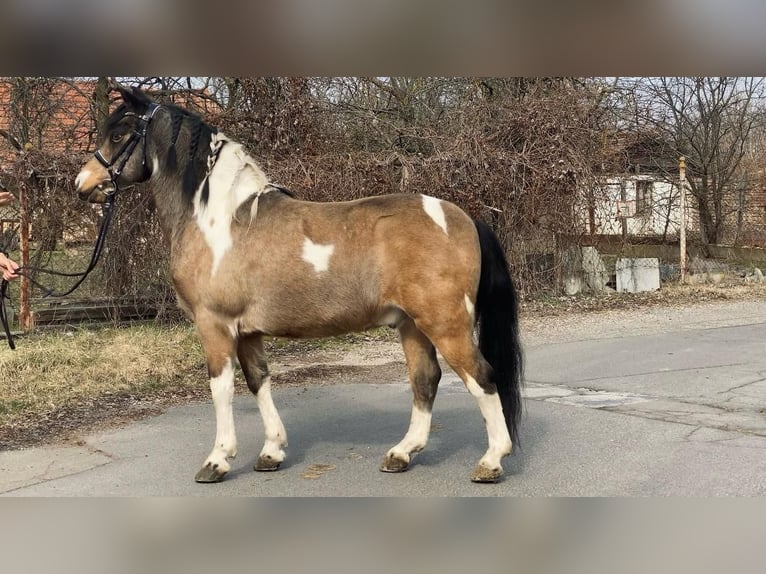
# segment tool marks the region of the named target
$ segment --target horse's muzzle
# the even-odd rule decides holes
[[[92,203],[104,203],[108,195],[114,192],[114,188],[111,182],[105,182],[89,190],[78,190],[78,197],[82,200]]]

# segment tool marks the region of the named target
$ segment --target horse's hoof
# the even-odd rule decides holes
[[[490,468],[480,464],[474,469],[471,478],[471,480],[476,483],[494,483],[498,482],[503,473],[502,467],[494,468]]]
[[[279,461],[267,455],[261,455],[257,460],[254,466],[254,470],[260,472],[269,472],[278,470],[282,461]]]
[[[396,473],[403,472],[409,469],[410,464],[410,460],[405,460],[389,453],[384,459],[380,466],[380,471],[388,473]]]
[[[206,463],[198,472],[195,477],[195,481],[199,483],[211,483],[220,482],[228,472],[221,469],[218,464]]]

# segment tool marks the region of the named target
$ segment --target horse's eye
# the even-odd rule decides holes
[[[117,133],[113,133],[111,136],[111,141],[114,143],[119,143],[124,138],[124,134]]]

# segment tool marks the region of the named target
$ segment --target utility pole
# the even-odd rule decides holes
[[[680,282],[685,284],[686,276],[686,223],[685,178],[686,167],[685,162],[685,156],[679,157],[679,181],[680,203],[680,221],[679,236],[680,258]]]

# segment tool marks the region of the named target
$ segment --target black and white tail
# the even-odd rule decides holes
[[[482,354],[492,368],[492,380],[496,386],[511,439],[514,444],[518,444],[518,426],[522,411],[521,387],[523,376],[523,355],[519,337],[518,310],[518,300],[503,249],[491,228],[483,222],[475,221],[479,237],[481,250],[481,272],[476,307],[479,335],[479,347]]]

